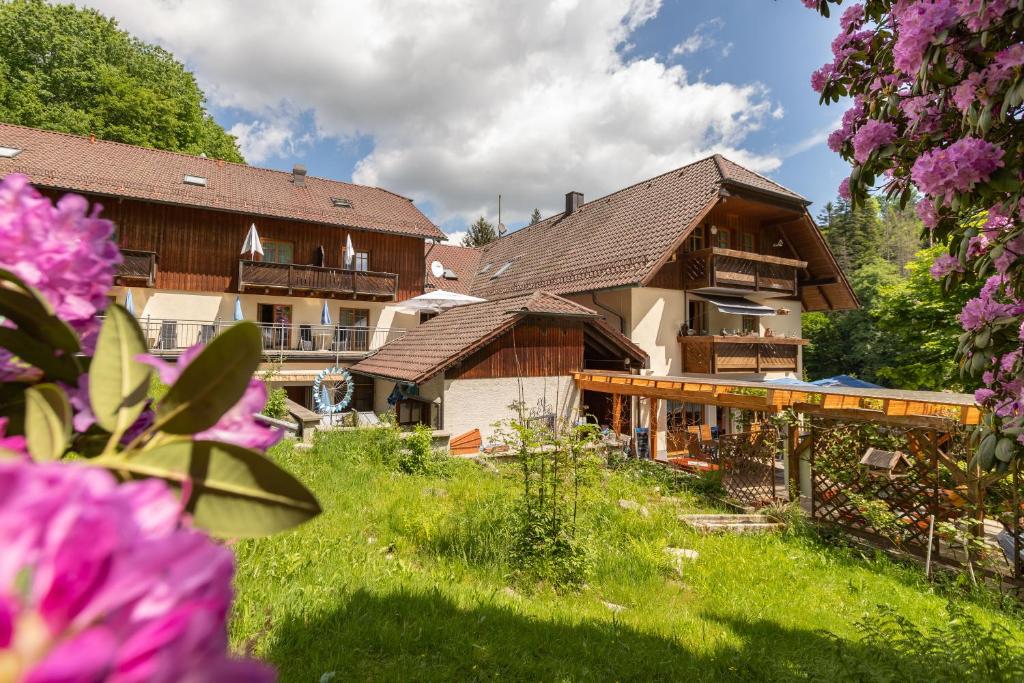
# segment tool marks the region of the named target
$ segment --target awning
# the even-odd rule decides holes
[[[761,304],[742,297],[722,296],[721,295],[703,294],[690,294],[701,300],[707,301],[713,305],[720,311],[724,313],[739,315],[764,316],[776,315],[776,309]]]
[[[146,303],[142,313],[138,317],[139,321],[152,320],[162,320],[212,322],[217,319],[222,300],[219,296],[158,292],[153,294]]]

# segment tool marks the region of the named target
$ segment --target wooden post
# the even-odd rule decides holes
[[[799,502],[800,480],[800,460],[798,451],[800,441],[799,424],[793,424],[788,427],[788,459],[787,463],[788,471],[788,486],[791,492],[795,491],[796,501],[790,502]]]
[[[621,435],[622,412],[622,395],[617,393],[612,395],[612,431],[617,436]]]
[[[649,426],[650,448],[650,455],[652,460],[656,459],[657,453],[658,423],[659,399],[655,397],[649,397]]]

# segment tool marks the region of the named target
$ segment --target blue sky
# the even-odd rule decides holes
[[[302,7],[270,2],[262,8],[237,0],[216,3],[182,0],[172,8],[159,0],[96,0],[92,3],[144,39],[166,47],[193,69],[209,97],[211,112],[224,127],[238,133],[249,162],[284,170],[301,161],[314,175],[379,185],[414,198],[419,206],[447,232],[457,232],[481,212],[494,220],[497,193],[503,193],[506,223],[515,230],[535,206],[545,214],[556,211],[566,190],[575,189],[592,198],[719,150],[812,199],[812,213],[833,197],[847,166],[823,144],[842,112],[839,107],[821,107],[809,85],[809,74],[829,57],[837,21],[824,19],[795,0],[568,0],[556,4],[541,0],[506,3],[459,0],[409,0],[417,5],[313,0]]]

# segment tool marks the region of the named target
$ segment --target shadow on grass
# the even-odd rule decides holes
[[[334,611],[308,621],[292,619],[280,625],[263,656],[278,666],[281,681],[317,681],[326,672],[336,671],[334,680],[455,680],[500,678],[507,680],[689,680],[693,681],[876,680],[859,665],[868,662],[889,670],[910,668],[890,651],[835,640],[825,633],[786,627],[770,621],[744,621],[729,617],[703,615],[733,633],[740,646],[706,644],[701,633],[679,634],[674,638],[639,632],[612,619],[574,624],[537,620],[500,605],[483,603],[469,610],[458,607],[440,593],[416,594],[405,592],[382,596],[359,590]],[[845,668],[848,662],[858,663],[855,672]]]

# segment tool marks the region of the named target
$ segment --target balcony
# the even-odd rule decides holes
[[[264,354],[268,357],[287,360],[358,359],[403,335],[406,331],[400,328],[327,326],[302,323],[280,324],[255,323],[260,327]],[[159,356],[176,356],[196,343],[209,343],[220,333],[234,325],[235,321],[217,321],[209,322],[145,318],[138,321],[150,353]]]
[[[157,253],[150,251],[120,249],[123,261],[117,267],[115,274],[116,281],[122,282],[143,283],[148,287],[153,287],[155,283],[157,263]]]
[[[319,296],[339,296],[376,301],[397,299],[398,275],[391,273],[361,271],[293,264],[239,260],[238,291],[244,291],[248,288],[260,288],[268,290],[283,290],[289,295],[296,293]]]
[[[799,369],[799,347],[806,344],[808,340],[788,337],[732,336],[681,336],[677,338],[681,345],[684,373],[714,374],[721,372],[742,372],[795,371]]]
[[[798,271],[807,267],[807,263],[803,261],[734,250],[714,247],[682,254],[683,287],[687,289],[716,288],[740,289],[751,291],[767,291],[796,296],[798,292],[797,276]]]

